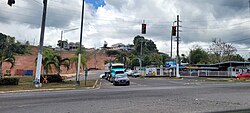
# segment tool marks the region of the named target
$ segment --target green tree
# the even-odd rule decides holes
[[[48,75],[48,72],[51,71],[52,71],[52,65],[56,65],[54,61],[54,57],[56,54],[53,50],[46,48],[45,49],[44,47],[43,51],[42,55],[43,53],[42,65],[43,69],[42,67],[42,75],[43,77],[44,73],[45,70],[45,74]],[[36,61],[37,63],[37,58]]]
[[[208,53],[200,47],[198,46],[194,47],[196,48],[190,50],[189,55],[189,61],[190,59],[189,63],[192,64],[197,64],[198,63],[205,64],[209,63],[208,58]]]
[[[167,54],[163,54],[161,55],[162,57],[162,63],[164,66],[167,61],[171,61],[171,59],[169,55]]]
[[[145,50],[148,50],[151,54],[153,52],[154,53],[158,53],[158,50],[155,43],[151,40],[147,40],[146,38],[145,42],[146,41],[145,45],[147,49]]]
[[[42,72],[42,76],[44,75],[44,71],[45,71],[45,75],[48,75],[48,72],[51,71],[52,71],[53,67],[54,66],[56,70],[58,75],[60,75],[61,70],[61,66],[67,67],[66,68],[68,71],[70,64],[70,59],[68,58],[63,58],[54,51],[53,50],[48,48],[44,48],[43,51],[42,67],[43,66],[42,70],[43,68]]]
[[[181,62],[184,63],[188,63],[188,56],[187,58],[185,54],[181,54]]]
[[[115,56],[121,53],[117,50],[107,50],[106,53],[107,56],[110,57]]]
[[[59,55],[55,55],[53,61],[55,63],[53,63],[55,66],[57,70],[59,76],[61,71],[61,66],[63,66],[68,70],[69,70],[70,64],[70,59],[68,58],[63,58]]]
[[[227,56],[231,58],[228,58],[232,61],[239,61],[244,62],[245,60],[241,55],[238,54],[234,55]]]
[[[209,49],[211,54],[215,54],[211,56],[213,56],[216,61],[217,58],[217,62],[229,61],[233,60],[231,59],[232,57],[230,56],[234,56],[236,54],[237,50],[233,45],[232,47],[232,44],[227,43],[223,42],[220,40],[214,39],[212,42],[212,44]]]
[[[162,56],[156,53],[153,53],[149,55],[149,58],[150,64],[147,65],[154,65],[158,66],[163,65],[162,60]],[[145,58],[145,60],[146,60],[146,59]]]
[[[23,45],[19,42],[17,40],[17,43],[14,37],[11,37],[4,34],[0,33],[0,78],[2,78],[2,68],[3,62],[7,62],[11,64],[11,65],[10,69],[11,68],[15,65],[15,56],[13,55],[19,54],[23,54],[28,53],[28,46],[24,45]]]
[[[142,54],[145,55],[145,54],[148,55],[146,54],[157,53],[158,51],[158,50],[155,43],[151,40],[146,39],[142,36],[136,35],[138,36],[134,37],[133,44],[134,42],[134,47],[136,51],[136,55],[140,55],[141,53],[141,47],[142,49]]]
[[[142,36],[137,35],[136,38],[135,36],[133,41],[134,47],[136,51],[136,55],[140,55],[141,51],[141,47],[144,49],[142,50],[146,50],[143,48],[145,48],[144,44],[145,46],[145,38]]]

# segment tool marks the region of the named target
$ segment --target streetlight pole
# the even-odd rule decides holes
[[[47,0],[43,0],[43,4],[44,4],[43,8],[42,23],[41,28],[40,41],[39,45],[38,56],[36,70],[36,74],[34,82],[35,83],[35,87],[41,87],[40,76],[41,71],[42,57],[43,46],[44,38],[44,34],[45,28],[46,18],[47,4]]]
[[[82,9],[81,20],[81,24],[80,39],[79,49],[80,49],[78,56],[78,65],[77,70],[76,83],[79,87],[80,83],[80,67],[81,61],[82,47],[82,41],[83,27],[84,21],[83,23],[84,17],[84,0],[82,2]]]
[[[63,45],[63,39],[62,41],[63,37],[63,34],[69,32],[69,31],[73,31],[78,29],[80,28],[72,28],[74,29],[61,30],[61,38],[60,42],[61,40],[60,53],[62,53]]]

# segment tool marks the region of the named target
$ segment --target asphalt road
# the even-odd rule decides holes
[[[131,78],[131,86],[114,86],[109,82],[105,80],[101,80],[100,87],[96,89],[82,90],[58,91],[36,92],[18,93],[0,94],[0,112],[3,113],[199,113],[208,112],[217,113],[218,111],[227,112],[231,111],[233,112],[244,111],[246,113],[250,112],[250,94],[250,83],[227,83],[203,82],[202,80],[188,79],[180,80],[158,79],[151,79]]]

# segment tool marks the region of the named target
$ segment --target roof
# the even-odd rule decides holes
[[[196,64],[196,66],[202,66],[217,67],[224,66],[229,67],[234,66],[232,67],[237,66],[243,66],[250,65],[250,62],[246,62],[232,61],[226,61],[228,62],[223,62],[212,64]]]

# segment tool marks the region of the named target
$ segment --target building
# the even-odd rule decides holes
[[[114,44],[110,47],[114,50],[119,50],[126,51],[130,51],[134,49],[134,45],[130,44],[126,45],[121,43],[116,43],[118,44]]]

